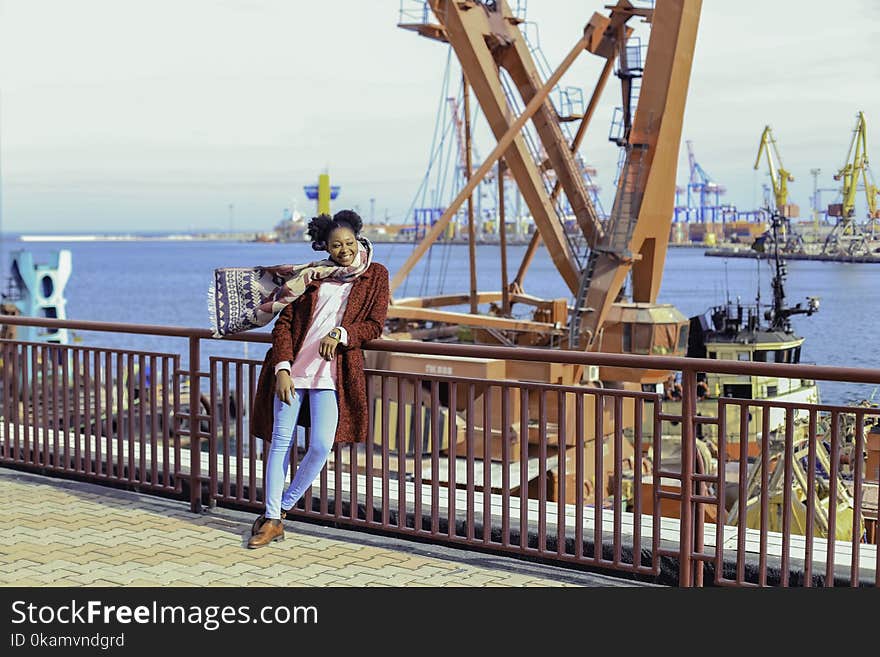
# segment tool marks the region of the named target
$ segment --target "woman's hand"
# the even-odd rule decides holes
[[[335,355],[339,340],[328,335],[322,339],[319,345],[319,353],[321,357],[328,361],[332,359]]]
[[[292,398],[294,390],[291,377],[288,371],[281,369],[276,376],[276,394],[280,401],[289,405],[292,403]]]

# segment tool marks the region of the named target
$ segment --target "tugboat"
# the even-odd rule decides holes
[[[758,362],[795,364],[800,362],[804,338],[795,334],[791,324],[791,317],[800,314],[809,316],[819,310],[819,297],[808,297],[806,302],[787,307],[784,286],[787,270],[780,248],[779,233],[786,219],[777,212],[768,212],[771,218],[768,231],[756,239],[752,248],[763,252],[768,244],[772,247],[770,256],[774,273],[771,284],[773,298],[771,307],[762,307],[759,289],[755,305],[728,302],[690,319],[688,357]],[[698,375],[698,390],[697,413],[704,415],[716,415],[719,397],[814,404],[819,402],[819,391],[815,381],[808,379],[707,373]],[[761,407],[750,407],[748,455],[753,456],[759,453],[763,420]],[[738,408],[729,406],[727,424],[730,434],[727,444],[731,456],[737,459],[740,420]],[[771,408],[769,425],[772,432],[785,423],[784,408]],[[704,438],[714,441],[716,429],[712,424],[703,427]]]
[[[768,477],[769,483],[770,531],[780,531],[784,493],[783,469],[776,467],[785,449],[785,410],[774,403],[819,404],[819,391],[815,380],[765,376],[700,373],[698,377],[696,413],[706,417],[717,417],[720,398],[750,399],[763,404],[770,401],[767,436],[763,434],[765,405],[725,405],[725,483],[727,503],[724,518],[717,518],[714,510],[708,509],[707,521],[737,525],[740,500],[737,492],[741,469],[746,471],[746,527],[760,528],[760,489],[762,444],[767,441],[770,456]],[[771,212],[770,229],[756,240],[752,248],[762,251],[769,245],[774,274],[772,281],[773,303],[762,308],[759,292],[754,305],[727,302],[691,319],[687,356],[712,359],[795,364],[800,362],[804,338],[795,334],[789,318],[798,314],[811,315],[819,310],[819,298],[808,296],[806,304],[786,305],[784,286],[787,271],[780,247],[779,232],[785,220],[779,213]],[[814,532],[816,536],[828,537],[831,529],[827,523],[830,488],[837,489],[837,538],[848,540],[852,537],[854,501],[851,484],[841,466],[836,481],[832,481],[829,449],[822,435],[827,417],[817,416],[819,442],[825,446],[817,450]],[[807,410],[795,410],[792,458],[791,531],[796,534],[807,534],[807,508],[803,501],[807,496],[807,457],[810,441]],[[706,474],[717,474],[719,455],[718,425],[700,423],[697,429],[698,466]],[[664,470],[675,470],[681,465],[681,427],[679,423],[664,422],[660,458]],[[673,379],[666,384],[664,410],[676,415],[680,410],[680,388]],[[741,462],[740,430],[743,412],[747,412],[748,440],[745,462]],[[845,454],[851,429],[842,433]],[[677,509],[661,510],[662,515],[676,516]]]

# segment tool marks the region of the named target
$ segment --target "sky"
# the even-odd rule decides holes
[[[310,216],[315,209],[301,189],[326,169],[342,191],[333,208],[356,207],[366,219],[403,221],[426,170],[449,46],[397,28],[401,0],[75,0],[0,0],[0,228],[3,232],[176,231],[269,231],[288,207]],[[792,172],[791,197],[805,212],[812,192],[811,168],[820,168],[819,187],[838,187],[831,177],[843,164],[859,110],[867,115],[869,153],[880,153],[880,76],[877,69],[880,3],[873,0],[780,0],[704,0],[685,114],[678,182],[687,182],[686,140],[692,140],[699,164],[729,190],[722,199],[744,210],[760,206],[767,167],[753,168],[763,126],[772,126],[786,168]],[[572,46],[593,11],[603,11],[603,0],[529,0],[527,18],[538,25],[541,48],[554,67]],[[612,78],[580,152],[596,169],[608,208],[617,150],[607,140],[608,128],[619,94]],[[592,90],[602,61],[584,52],[562,82]],[[476,144],[477,153],[488,154],[494,144],[483,134]]]

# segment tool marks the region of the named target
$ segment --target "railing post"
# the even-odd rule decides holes
[[[705,520],[704,505],[701,501],[695,505],[694,528],[694,550],[698,553],[704,552],[704,536],[705,530],[704,526]],[[708,470],[700,452],[696,448],[696,431],[695,434],[694,442],[695,448],[695,474],[702,475],[708,474]],[[704,566],[705,565],[702,559],[695,563],[695,569],[693,573],[693,583],[695,587],[703,587]],[[694,488],[700,497],[704,497],[706,485],[703,481],[699,481]],[[723,491],[723,485],[718,487]]]
[[[201,496],[201,453],[200,449],[201,437],[199,416],[200,380],[200,341],[198,337],[189,336],[189,416],[190,438],[190,504],[192,513],[200,513],[202,509]]]
[[[682,372],[682,396],[681,407],[682,411],[681,448],[681,489],[679,564],[679,585],[683,587],[692,586],[692,560],[694,531],[692,502],[694,463],[694,412],[693,405],[696,383],[695,370],[685,368]]]

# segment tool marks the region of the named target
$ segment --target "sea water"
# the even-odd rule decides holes
[[[46,261],[51,252],[66,248],[72,252],[73,274],[65,289],[67,318],[72,319],[184,327],[208,328],[207,294],[214,268],[308,262],[325,254],[313,251],[307,243],[284,244],[209,240],[153,240],[24,243],[6,235],[0,244],[0,265],[5,276],[13,249],[29,249],[38,263]],[[814,364],[874,368],[878,366],[878,325],[877,284],[880,279],[880,266],[832,262],[790,261],[785,288],[788,304],[805,303],[807,295],[820,297],[820,311],[812,316],[796,315],[791,319],[796,333],[806,338],[801,360]],[[658,302],[674,304],[688,318],[729,300],[753,303],[760,288],[762,304],[771,302],[769,262],[749,259],[706,257],[700,248],[669,248]],[[469,287],[468,246],[460,244],[433,247],[396,292],[395,297],[466,292]],[[81,344],[181,354],[185,366],[188,350],[185,339],[156,336],[74,331]],[[540,247],[524,281],[525,292],[545,298],[571,297],[545,249]],[[481,290],[500,290],[500,251],[497,245],[480,245],[476,247],[478,285]],[[822,402],[856,402],[875,395],[875,386],[820,382]],[[242,356],[262,360],[266,345],[223,341],[203,341],[202,356]],[[412,243],[375,244],[375,259],[394,273],[413,251]],[[509,279],[514,277],[525,250],[525,246],[508,247]],[[529,308],[519,308],[525,317]],[[873,399],[880,401],[880,390]],[[259,330],[269,332],[271,325]]]

